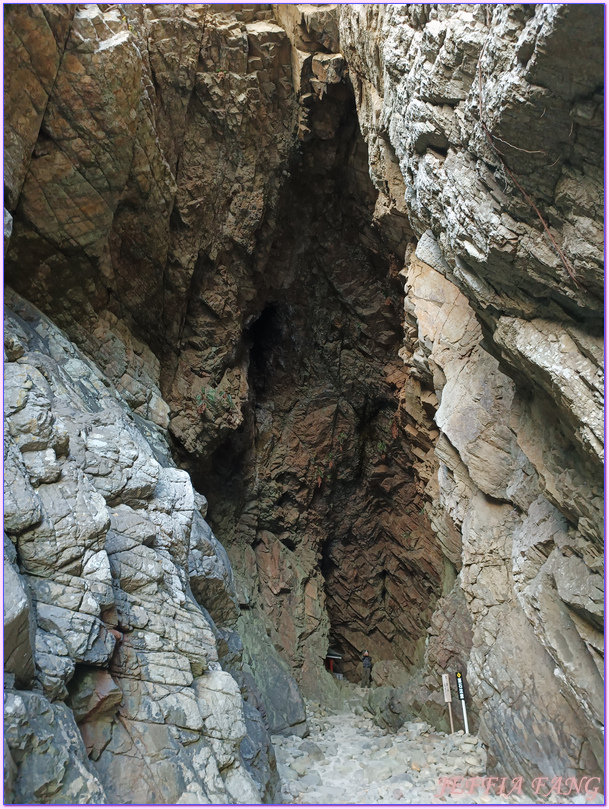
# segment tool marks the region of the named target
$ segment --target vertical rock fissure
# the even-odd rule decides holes
[[[423,486],[412,463],[416,460],[399,420],[399,393],[404,381],[404,365],[397,353],[403,344],[403,291],[390,241],[372,221],[377,195],[369,179],[367,151],[358,126],[351,85],[333,85],[310,113],[311,135],[296,152],[279,204],[267,260],[255,273],[256,299],[244,315],[243,355],[248,357],[248,397],[242,426],[230,433],[210,458],[186,459],[186,464],[209,498],[211,522],[228,546],[243,607],[257,610],[264,618],[273,645],[293,669],[305,690],[316,690],[328,643],[344,649],[343,674],[356,680],[361,649],[368,647],[377,660],[390,659],[407,670],[421,662],[425,635],[435,601],[441,590],[444,564],[423,509]]]
[[[272,800],[277,778],[268,734],[308,732],[302,693],[317,699],[345,694],[322,669],[328,643],[338,648],[345,677],[357,681],[364,646],[377,662],[368,707],[389,727],[417,717],[447,731],[440,674],[466,671],[472,731],[489,747],[488,763],[499,775],[597,774],[603,762],[603,354],[600,294],[603,282],[603,86],[602,6],[590,4],[467,6],[399,4],[230,5],[83,5],[69,9],[27,3],[11,6],[5,21],[6,105],[5,240],[8,314],[5,338],[5,576],[7,800],[191,803]],[[207,524],[205,494],[234,566]],[[42,771],[35,762],[49,733],[55,738]]]

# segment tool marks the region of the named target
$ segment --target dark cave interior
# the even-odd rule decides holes
[[[408,669],[421,661],[421,644],[442,582],[443,562],[432,533],[422,510],[422,487],[413,468],[414,457],[398,427],[398,391],[387,377],[401,367],[403,288],[395,270],[396,261],[389,238],[371,222],[377,195],[369,179],[367,150],[358,126],[352,89],[345,84],[334,86],[310,111],[311,138],[302,144],[282,193],[267,261],[254,270],[259,295],[241,336],[248,358],[249,399],[242,426],[225,437],[207,463],[186,464],[210,501],[209,517],[216,533],[227,544],[237,575],[260,578],[258,598],[264,607],[275,646],[297,668],[301,653],[285,634],[306,635],[295,619],[279,630],[291,600],[285,592],[271,595],[260,566],[260,552],[269,537],[299,558],[311,558],[323,585],[331,646],[344,650],[343,673],[350,679],[357,679],[362,647],[369,648],[374,659],[397,659]]]

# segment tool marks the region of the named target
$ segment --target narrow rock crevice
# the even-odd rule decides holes
[[[310,134],[295,153],[278,206],[266,262],[254,275],[259,304],[251,303],[242,339],[248,358],[248,397],[240,429],[229,434],[209,459],[181,460],[207,493],[211,523],[225,541],[239,582],[260,582],[259,590],[250,597],[267,621],[273,643],[292,665],[305,690],[319,688],[318,676],[330,637],[345,649],[344,675],[356,679],[361,650],[367,647],[377,659],[395,659],[407,670],[421,663],[425,632],[442,585],[444,564],[424,511],[423,486],[412,463],[415,459],[400,425],[398,392],[405,376],[398,352],[403,343],[403,289],[396,276],[392,244],[373,218],[377,196],[368,176],[368,155],[359,130],[351,86],[345,82],[331,86],[309,113]]]
[[[303,801],[305,781],[324,800],[354,766],[333,756],[313,767],[320,750],[293,740],[314,732],[327,753],[344,724],[350,756],[360,751],[358,731],[370,732],[368,752],[398,756],[400,772],[376,759],[341,795],[404,802],[430,797],[439,773],[535,777],[567,772],[594,781],[603,762],[603,347],[602,343],[603,221],[602,6],[592,4],[482,5],[351,4],[267,5],[86,4],[72,8],[13,3],[5,18],[5,247],[6,259],[5,378],[5,661],[6,799],[22,803],[253,803],[278,800],[280,784],[271,737],[277,742],[283,799]],[[470,726],[479,739],[439,738],[449,730],[440,675],[465,672]],[[375,661],[370,692],[358,689],[364,647]],[[329,645],[341,653],[342,683],[323,669]]]

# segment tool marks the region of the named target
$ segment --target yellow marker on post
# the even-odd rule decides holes
[[[457,684],[458,696],[461,701],[463,714],[464,724],[465,733],[469,735],[469,730],[467,714],[465,702],[465,698],[463,681],[463,677],[461,672],[456,672],[456,678]]]

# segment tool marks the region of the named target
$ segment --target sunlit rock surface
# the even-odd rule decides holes
[[[461,660],[469,654],[468,677],[482,735],[504,771],[546,771],[549,766],[585,771],[601,764],[603,640],[596,606],[602,589],[602,349],[601,313],[602,255],[601,177],[602,85],[594,7],[578,10],[574,6],[431,7],[341,6],[339,17],[341,52],[356,69],[358,116],[369,147],[371,177],[382,194],[391,154],[395,154],[401,168],[410,223],[420,239],[406,271],[406,340],[404,356],[413,376],[437,396],[435,469],[428,486],[430,519],[446,556],[460,573],[456,583],[465,594],[474,634],[462,631]],[[439,708],[441,663],[436,657],[434,628],[426,656],[426,678]],[[430,710],[434,697],[414,690],[400,696],[404,711]],[[454,530],[461,534],[462,549],[454,559]],[[375,51],[367,46],[371,34],[380,45]]]

